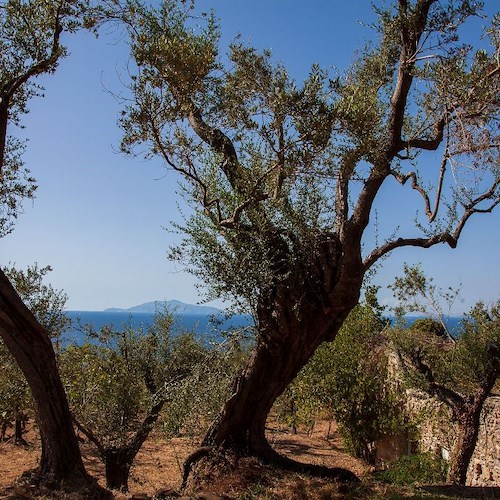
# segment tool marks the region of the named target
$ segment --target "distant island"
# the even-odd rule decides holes
[[[167,310],[167,311],[175,314],[192,315],[202,315],[204,316],[220,314],[221,310],[217,308],[208,306],[202,306],[184,303],[177,300],[171,300],[167,301],[158,301],[148,302],[125,309],[121,308],[108,308],[103,312],[119,312],[142,313],[155,313],[156,311]]]

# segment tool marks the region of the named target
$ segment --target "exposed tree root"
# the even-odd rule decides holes
[[[354,473],[347,469],[336,467],[330,467],[322,465],[312,464],[307,464],[296,461],[288,457],[284,456],[273,450],[273,456],[269,456],[265,457],[265,461],[280,468],[294,472],[305,473],[312,476],[328,478],[341,482],[358,483],[361,481]]]
[[[346,469],[312,464],[307,464],[296,461],[280,454],[269,445],[257,453],[242,453],[238,450],[221,447],[202,447],[194,451],[185,461],[184,466],[181,491],[186,490],[189,480],[195,486],[214,475],[214,469],[221,473],[225,470],[238,468],[240,459],[252,457],[266,465],[273,466],[288,471],[307,474],[316,477],[328,478],[338,482],[347,483],[359,483],[360,479],[352,472]],[[190,477],[195,468],[195,479]],[[201,466],[201,462],[205,462],[205,466]]]
[[[213,451],[213,447],[201,447],[196,450],[189,455],[186,459],[183,466],[183,473],[182,480],[180,488],[182,492],[186,488],[188,479],[192,469],[195,464],[200,460],[205,457],[209,456],[212,451]]]

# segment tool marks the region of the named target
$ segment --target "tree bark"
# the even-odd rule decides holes
[[[476,446],[480,425],[480,415],[483,407],[484,401],[475,400],[464,407],[459,417],[458,424],[459,429],[456,443],[453,451],[448,474],[448,482],[459,485],[466,485],[468,467]]]
[[[0,95],[0,181],[3,180],[3,169],[5,158],[5,154],[7,138],[7,129],[9,114],[9,102],[6,96]]]
[[[454,484],[465,485],[466,483],[468,467],[476,446],[480,428],[480,418],[485,402],[493,387],[498,377],[500,370],[500,361],[496,347],[492,346],[488,349],[491,357],[491,364],[489,372],[484,381],[474,395],[465,400],[458,413],[459,434],[453,452],[450,467],[448,474],[448,481]]]
[[[362,278],[358,267],[357,274],[341,273],[345,276],[339,279],[336,269],[323,265],[327,260],[320,258],[314,268],[321,286],[308,290],[308,286],[301,277],[301,272],[290,272],[291,279],[281,283],[271,300],[264,301],[258,309],[258,334],[256,346],[246,366],[235,382],[232,394],[204,438],[201,451],[213,448],[231,450],[239,456],[255,456],[269,462],[295,470],[301,470],[356,481],[354,474],[344,470],[300,464],[278,454],[269,444],[265,435],[265,427],[268,415],[274,403],[296,376],[324,340],[333,340],[348,314],[358,302]],[[204,453],[195,452],[185,463],[184,478],[185,486],[193,462],[201,457]]]
[[[128,480],[132,463],[138,450],[132,450],[128,447],[122,447],[120,448],[116,448],[106,449],[103,459],[105,464],[105,468],[106,484],[108,488],[125,492],[128,491]]]
[[[23,437],[25,415],[20,411],[19,407],[15,407],[14,440],[15,445],[25,445],[27,444]]]
[[[35,405],[40,433],[42,448],[40,464],[36,479],[42,483],[55,485],[64,480],[87,478],[77,441],[65,392],[57,369],[55,355],[47,333],[24,304],[3,272],[0,269],[0,334],[27,379]]]

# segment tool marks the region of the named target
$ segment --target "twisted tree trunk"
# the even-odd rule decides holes
[[[22,301],[3,272],[0,269],[0,334],[27,379],[35,405],[42,446],[40,465],[35,478],[42,483],[55,485],[64,480],[88,478],[84,467],[73,426],[66,395],[57,369],[55,355],[49,338],[45,330],[38,322]]]
[[[217,418],[208,431],[202,443],[202,448],[189,457],[185,464],[183,485],[185,485],[194,462],[214,449],[230,450],[240,456],[256,456],[268,462],[294,470],[299,470],[346,480],[357,480],[356,476],[349,471],[299,463],[278,454],[271,446],[265,437],[265,425],[273,404],[297,375],[323,341],[333,340],[351,310],[358,303],[362,277],[360,270],[355,274],[339,276],[334,267],[324,265],[328,260],[318,259],[318,266],[314,268],[315,282],[321,284],[311,294],[301,272],[292,272],[289,279],[279,284],[272,299],[262,303],[258,310],[258,333],[256,346],[244,369],[235,382],[232,393]]]

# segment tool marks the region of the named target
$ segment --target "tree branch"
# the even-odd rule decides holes
[[[418,351],[409,354],[407,358],[412,366],[421,374],[423,375],[428,383],[428,388],[424,390],[433,396],[435,396],[451,408],[455,417],[457,417],[463,412],[466,401],[461,395],[445,386],[436,382],[432,369],[423,361],[421,353]]]
[[[500,177],[493,182],[493,183],[490,189],[464,206],[465,210],[452,236],[453,240],[457,242],[468,219],[475,213],[491,213],[496,206],[500,203],[500,194],[496,193],[497,189],[500,184]],[[490,206],[486,208],[477,208],[477,205],[487,200],[493,200]]]
[[[455,239],[446,232],[443,232],[429,238],[400,238],[387,242],[374,250],[364,259],[363,264],[366,271],[379,259],[383,256],[394,250],[394,249],[406,246],[411,246],[423,248],[427,248],[440,243],[448,243],[451,248],[455,248],[457,243],[456,243]]]
[[[384,181],[390,173],[390,165],[393,159],[405,147],[402,138],[402,132],[409,93],[413,80],[413,75],[412,71],[415,65],[414,55],[417,51],[421,37],[425,30],[430,6],[438,0],[419,0],[415,8],[415,19],[412,26],[408,26],[408,20],[402,10],[406,8],[406,2],[400,2],[401,32],[402,37],[399,64],[396,83],[390,101],[389,114],[386,131],[387,139],[374,164],[368,179],[366,180],[355,207],[351,218],[348,222],[348,229],[349,237],[361,241],[363,232],[369,222],[370,213],[375,198]]]
[[[401,35],[402,43],[400,55],[398,72],[396,84],[390,100],[390,114],[387,128],[388,136],[388,152],[390,160],[402,147],[402,140],[401,138],[408,95],[413,81],[413,77],[412,70],[415,64],[415,60],[414,55],[417,53],[420,39],[425,29],[430,6],[438,0],[421,0],[417,2],[416,9],[415,23],[410,32],[406,17],[407,3],[404,1],[399,3],[400,16],[402,23]]]
[[[446,243],[452,248],[456,248],[460,236],[465,225],[471,216],[476,213],[486,214],[491,213],[500,202],[500,195],[496,193],[497,189],[500,184],[500,179],[496,179],[493,183],[489,190],[472,200],[466,205],[464,205],[464,212],[457,224],[453,233],[445,231],[428,238],[400,238],[389,241],[375,249],[364,259],[363,264],[366,271],[379,259],[393,250],[400,247],[409,246],[428,248],[439,243]],[[479,204],[491,199],[491,204],[485,208],[478,208]]]
[[[135,434],[133,438],[128,447],[131,453],[135,455],[138,452],[142,445],[149,435],[153,427],[156,422],[163,407],[165,403],[165,399],[161,399],[161,400],[151,407],[147,415],[144,419],[139,429]]]
[[[84,425],[80,423],[78,419],[72,414],[72,419],[74,423],[78,430],[82,432],[96,447],[103,461],[106,454],[106,450],[101,442],[90,429],[85,427]]]
[[[431,139],[420,139],[416,138],[405,141],[401,141],[401,150],[415,148],[423,150],[434,151],[438,149],[443,140],[444,134],[444,130],[445,126],[449,119],[448,113],[434,123],[434,137]]]
[[[188,120],[193,130],[201,140],[210,146],[216,153],[221,155],[223,159],[222,169],[229,182],[234,189],[241,194],[245,192],[246,181],[247,175],[244,169],[240,166],[237,153],[233,143],[220,129],[210,126],[205,122],[199,109],[191,102],[189,106]]]

